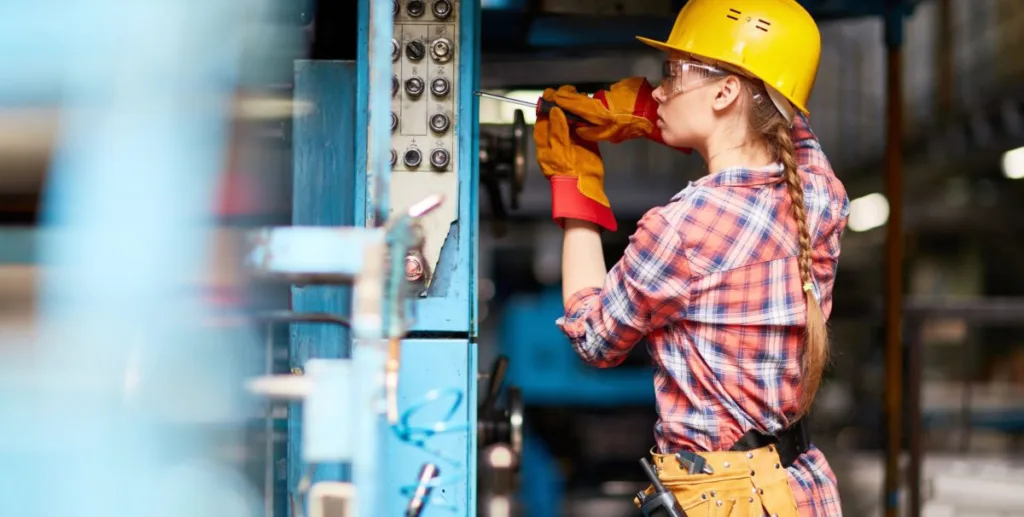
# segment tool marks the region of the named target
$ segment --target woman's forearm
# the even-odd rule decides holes
[[[602,287],[607,273],[599,228],[596,224],[580,220],[566,219],[563,243],[562,264],[563,302],[568,301],[570,297],[581,289],[594,287],[598,288]]]

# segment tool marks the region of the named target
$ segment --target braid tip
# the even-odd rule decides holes
[[[813,283],[811,282],[803,283],[802,290],[809,293],[813,291]]]

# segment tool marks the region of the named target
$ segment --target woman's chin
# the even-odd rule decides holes
[[[668,146],[680,148],[690,147],[679,135],[667,130],[663,125],[658,128],[661,130],[660,135],[662,141]]]

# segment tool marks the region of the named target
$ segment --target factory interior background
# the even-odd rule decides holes
[[[365,82],[376,77],[359,61],[375,37],[362,2],[220,0],[204,4],[159,0],[122,12],[93,0],[60,9],[22,4],[0,8],[0,43],[18,50],[0,60],[0,255],[0,342],[5,420],[0,515],[99,515],[105,504],[126,497],[123,516],[143,503],[127,495],[158,481],[176,487],[153,515],[299,515],[311,479],[349,480],[361,471],[342,460],[314,471],[299,460],[299,396],[243,397],[246,378],[302,374],[306,358],[349,354],[333,344],[349,335],[320,320],[272,316],[298,308],[296,300],[321,288],[251,274],[252,230],[301,224],[340,227],[354,222],[315,220],[318,192],[344,192],[343,211],[370,197],[370,180],[342,186],[323,171],[379,167],[352,149],[376,138],[364,130],[345,148],[333,134],[375,100]],[[824,1],[801,1],[818,19],[823,59],[810,103],[811,124],[851,200],[829,324],[834,354],[812,414],[813,437],[836,471],[846,515],[1024,516],[1024,265],[1024,3],[1017,0]],[[646,485],[636,462],[653,446],[654,402],[650,355],[640,345],[619,368],[593,369],[579,360],[554,321],[561,316],[561,229],[550,220],[550,191],[534,157],[531,109],[475,95],[467,88],[533,102],[545,89],[570,83],[589,93],[622,78],[641,75],[658,84],[662,56],[635,41],[634,35],[665,37],[682,2],[673,0],[480,0],[475,26],[459,25],[479,46],[475,66],[450,66],[455,103],[477,103],[478,139],[462,139],[445,161],[479,173],[474,186],[461,181],[453,211],[466,215],[453,248],[475,269],[464,311],[476,326],[474,351],[456,373],[438,366],[415,381],[456,374],[469,388],[474,438],[447,444],[468,458],[460,467],[463,496],[429,506],[423,515],[639,516],[632,496]],[[619,259],[640,216],[706,173],[700,158],[642,140],[602,145],[607,191],[620,227],[603,235],[608,265]],[[486,479],[487,441],[513,441],[514,474]],[[142,476],[184,447],[218,467]],[[416,487],[418,464],[403,478],[375,484],[377,491],[404,503]],[[143,427],[115,408],[138,396],[167,411],[145,412]],[[899,45],[887,45],[886,9],[904,12]],[[211,512],[214,488],[234,494],[229,512]],[[356,257],[363,248],[324,244],[313,253]],[[444,329],[416,334],[415,339],[457,340],[463,335]],[[508,494],[514,512],[485,504],[495,494]],[[355,67],[318,71],[317,63],[355,63]],[[902,330],[886,327],[896,303]],[[401,189],[404,176],[392,175],[391,189]],[[888,484],[899,485],[889,509]]]

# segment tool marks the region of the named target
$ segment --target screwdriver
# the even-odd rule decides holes
[[[653,88],[645,81],[645,87],[639,91],[633,109],[633,115],[648,120],[654,126],[652,131],[647,135],[647,139],[676,149],[686,154],[691,154],[693,149],[671,146],[663,141],[660,130],[657,124],[659,116],[657,112],[658,104],[653,97]],[[541,99],[536,103],[520,99],[511,98],[505,96],[476,91],[475,95],[530,108],[534,108],[538,117],[546,116],[555,103]],[[575,114],[562,109],[570,126],[593,126],[594,124]],[[606,90],[600,90],[591,97],[599,101],[607,107]]]
[[[547,101],[542,98],[535,103],[529,101],[478,91],[474,93],[479,96],[531,108],[534,108],[538,117],[547,116],[551,108],[557,106],[554,102]],[[589,121],[562,108],[568,122],[572,125],[592,125]]]

